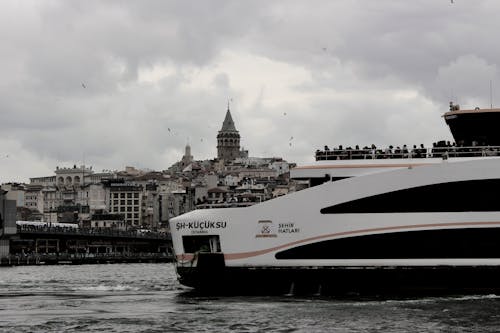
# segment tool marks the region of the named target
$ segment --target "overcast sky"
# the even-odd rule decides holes
[[[88,165],[97,171],[104,169],[123,170],[126,165],[162,171],[181,158],[186,144],[190,143],[195,160],[216,158],[216,136],[221,127],[230,98],[233,118],[241,136],[241,144],[254,156],[279,156],[291,162],[312,163],[314,151],[324,146],[429,144],[440,139],[451,140],[451,135],[441,116],[452,99],[465,108],[490,107],[490,80],[494,106],[500,105],[500,46],[496,39],[500,26],[500,0],[448,0],[242,1],[6,1],[0,3],[0,182],[27,181],[29,177],[52,176],[56,166]]]

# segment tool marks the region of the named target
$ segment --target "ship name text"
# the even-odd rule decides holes
[[[191,221],[189,222],[177,222],[176,225],[176,230],[191,229],[198,229],[202,230],[207,229],[222,229],[226,228],[228,222],[224,221]]]

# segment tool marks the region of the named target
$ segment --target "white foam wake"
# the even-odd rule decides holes
[[[119,284],[115,285],[108,285],[100,284],[96,286],[85,286],[77,288],[77,290],[90,291],[135,291],[140,290],[138,289],[140,288],[131,286]]]

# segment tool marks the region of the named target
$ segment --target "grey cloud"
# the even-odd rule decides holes
[[[45,166],[44,170],[52,170],[56,163],[73,163],[83,159],[99,168],[120,168],[129,164],[163,170],[182,156],[185,144],[190,142],[195,159],[215,157],[216,135],[224,117],[227,99],[233,97],[233,116],[242,136],[242,144],[254,155],[281,155],[291,161],[311,161],[314,150],[324,145],[410,144],[450,137],[440,115],[446,110],[448,99],[454,95],[464,107],[489,106],[489,80],[498,93],[500,48],[495,45],[493,36],[500,26],[496,16],[500,6],[495,0],[468,1],[393,1],[258,1],[246,2],[224,1],[153,1],[143,2],[103,1],[3,2],[0,6],[0,70],[0,142],[15,141],[22,151],[20,163]],[[232,50],[303,69],[310,77],[303,82],[284,82],[292,94],[303,97],[301,105],[285,100],[273,105],[267,104],[270,88],[266,81],[251,95],[234,84],[242,78],[226,71],[219,57],[224,50]],[[163,65],[172,70],[157,83],[138,82],[139,71]],[[192,87],[197,78],[196,73],[211,71],[212,77]],[[0,168],[1,181],[8,181],[13,169]],[[40,171],[33,170],[31,176],[41,176]],[[256,72],[251,75],[265,75],[269,73]]]

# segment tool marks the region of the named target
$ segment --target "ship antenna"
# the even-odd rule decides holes
[[[493,108],[492,99],[492,80],[490,80],[490,108]]]

